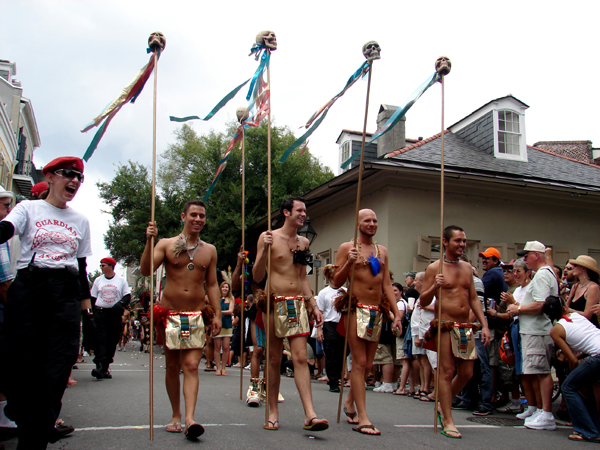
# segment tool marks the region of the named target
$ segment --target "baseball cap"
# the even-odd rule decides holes
[[[416,277],[417,273],[418,272],[413,270],[411,271],[410,271],[406,273],[404,273],[405,278],[406,277],[409,276],[413,278],[414,280]]]
[[[479,257],[496,257],[499,261],[501,258],[499,251],[496,248],[490,247],[483,252],[479,252]]]
[[[546,247],[541,242],[537,241],[528,241],[525,246],[523,250],[517,253],[518,256],[523,256],[529,252],[537,252],[544,253],[546,249]]]

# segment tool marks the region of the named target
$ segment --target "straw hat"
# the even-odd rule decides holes
[[[593,271],[600,275],[600,271],[597,267],[597,263],[595,259],[589,256],[585,255],[580,255],[575,259],[569,259],[569,263],[577,265]]]

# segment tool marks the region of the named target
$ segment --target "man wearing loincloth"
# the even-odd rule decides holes
[[[176,433],[183,432],[190,439],[196,438],[204,432],[204,428],[193,420],[199,388],[198,369],[205,340],[205,330],[201,312],[206,309],[214,310],[211,327],[213,335],[219,334],[221,326],[221,314],[219,304],[220,295],[216,274],[217,255],[215,247],[200,240],[199,234],[206,222],[206,206],[201,200],[192,200],[185,204],[181,217],[183,228],[181,235],[170,238],[162,239],[154,246],[154,271],[164,262],[166,271],[166,282],[160,305],[155,306],[157,329],[165,343],[166,373],[165,382],[173,413],[172,418],[165,430]],[[146,232],[147,240],[140,264],[141,273],[145,276],[151,275],[151,238],[158,235],[156,222],[150,222]],[[181,427],[182,416],[180,406],[180,370],[183,370],[183,392],[185,403],[185,429]],[[207,308],[205,295],[207,295],[212,308]]]
[[[425,306],[429,305],[442,287],[441,308],[442,329],[438,359],[439,395],[438,415],[444,436],[457,439],[462,437],[454,423],[451,411],[451,401],[472,377],[474,361],[476,355],[473,331],[469,319],[471,310],[482,326],[481,340],[485,347],[490,343],[490,334],[481,305],[474,286],[472,266],[459,259],[466,249],[466,236],[462,228],[455,226],[447,226],[444,231],[442,241],[445,252],[443,256],[443,274],[439,273],[439,260],[429,265],[426,271],[420,298],[421,305]],[[437,306],[436,307],[436,318],[440,319]],[[449,330],[443,331],[450,325]]]
[[[257,245],[257,255],[253,269],[253,279],[258,282],[264,279],[267,271],[267,261],[270,253],[271,261],[271,272],[268,279],[271,297],[270,316],[266,316],[266,298],[258,301],[258,307],[262,312],[263,322],[269,321],[269,336],[267,336],[269,348],[268,361],[268,388],[269,416],[264,428],[268,430],[275,430],[279,429],[278,398],[280,382],[280,366],[284,338],[288,337],[294,366],[294,378],[304,409],[304,429],[312,431],[326,430],[329,426],[327,420],[318,418],[313,408],[309,369],[307,363],[307,338],[309,334],[309,314],[305,300],[311,308],[317,327],[323,324],[323,315],[319,310],[306,279],[306,268],[309,243],[307,239],[298,235],[297,230],[303,225],[306,218],[306,209],[303,199],[291,198],[283,201],[279,210],[285,220],[283,226],[277,230],[264,232],[260,235]]]
[[[392,328],[401,330],[401,323],[390,278],[387,249],[375,243],[373,239],[378,227],[376,214],[370,208],[359,211],[357,244],[352,241],[341,244],[338,251],[336,261],[337,270],[333,277],[333,285],[340,288],[351,276],[351,269],[354,264],[354,276],[352,286],[352,303],[349,319],[345,313],[339,321],[344,324],[349,323],[347,333],[352,358],[351,387],[344,403],[344,409],[348,423],[358,425],[352,430],[369,435],[381,435],[380,431],[374,427],[367,416],[365,384],[366,376],[370,372],[380,336],[382,319],[392,313],[394,322]],[[348,300],[347,295],[335,304],[339,312],[347,313]],[[382,300],[382,294],[386,296],[385,309]]]

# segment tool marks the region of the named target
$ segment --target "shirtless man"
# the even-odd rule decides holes
[[[429,265],[426,271],[420,298],[421,306],[428,306],[442,287],[442,298],[441,317],[442,321],[464,324],[469,323],[469,315],[471,310],[482,325],[481,340],[485,347],[490,343],[490,334],[480,301],[474,287],[472,267],[467,263],[459,259],[466,247],[466,236],[462,228],[455,226],[447,226],[444,231],[442,242],[445,251],[443,267],[443,274],[439,274],[439,260]],[[441,406],[441,412],[438,404],[438,417],[443,428],[442,432],[444,436],[457,439],[462,437],[455,425],[452,417],[451,406],[452,400],[472,377],[474,361],[476,354],[473,334],[471,329],[463,328],[473,339],[472,350],[468,354],[458,358],[453,352],[450,332],[442,330],[440,345],[438,352],[439,397]],[[436,306],[436,319],[439,312]]]
[[[351,267],[355,266],[352,290],[352,296],[357,299],[357,306],[351,310],[347,335],[352,358],[351,387],[344,403],[344,409],[348,423],[359,425],[353,430],[363,434],[378,435],[382,433],[372,425],[367,415],[365,384],[366,376],[370,372],[379,340],[381,330],[382,312],[380,308],[383,293],[387,297],[394,320],[393,329],[398,328],[401,332],[401,321],[397,307],[389,273],[388,253],[386,248],[375,243],[373,239],[378,227],[376,214],[370,209],[359,210],[358,223],[358,246],[352,241],[342,244],[337,252],[336,265],[338,269],[333,277],[333,286],[340,287],[351,277]],[[344,314],[340,320],[347,324],[348,317]],[[369,319],[373,311],[376,311],[375,320]],[[343,309],[347,308],[347,299]]]
[[[266,317],[266,301],[264,307],[259,303],[259,307],[263,312],[263,322],[269,321],[269,328],[268,383],[269,419],[263,428],[276,431],[279,427],[278,416],[278,396],[280,384],[280,365],[283,347],[283,338],[288,336],[294,367],[294,378],[305,412],[304,425],[303,429],[311,431],[320,431],[329,428],[327,420],[318,418],[313,408],[309,369],[307,363],[307,338],[310,331],[308,315],[304,300],[309,297],[317,327],[323,324],[323,315],[319,310],[306,279],[306,260],[309,244],[306,238],[297,235],[297,230],[303,225],[306,218],[306,209],[303,199],[291,198],[283,201],[279,210],[286,220],[280,229],[264,232],[260,235],[257,246],[257,255],[253,271],[253,277],[255,281],[263,280],[266,274],[269,246],[272,260],[270,276],[268,280],[271,296],[276,296],[271,300],[270,317]],[[275,314],[277,318],[277,327],[275,323]]]
[[[155,306],[155,313],[159,321],[157,329],[164,337],[168,311],[202,311],[206,304],[205,297],[207,293],[209,301],[215,312],[212,322],[212,332],[214,336],[221,331],[221,315],[219,302],[220,294],[216,276],[217,255],[215,247],[200,240],[199,234],[206,222],[206,211],[204,203],[199,200],[193,200],[186,203],[181,218],[183,225],[182,233],[178,236],[159,240],[154,249],[154,269],[165,263],[167,282],[162,296],[160,306]],[[165,430],[177,433],[181,432],[180,385],[180,371],[183,370],[183,392],[185,403],[185,436],[191,439],[196,438],[204,432],[203,426],[194,422],[194,415],[199,385],[198,368],[202,354],[202,347],[173,350],[165,345],[166,370],[166,386],[173,413],[171,421]],[[147,236],[146,244],[140,263],[141,272],[145,277],[150,275],[151,250],[151,237],[157,237],[157,222],[150,222],[146,232]],[[202,319],[197,325],[204,335]]]

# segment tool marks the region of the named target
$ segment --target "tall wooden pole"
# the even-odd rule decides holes
[[[150,441],[154,441],[154,432],[153,425],[154,421],[153,406],[154,401],[153,388],[153,367],[154,351],[153,347],[154,325],[154,316],[153,312],[154,306],[154,238],[152,235],[151,239],[150,278],[150,330],[149,369],[149,419]],[[154,78],[153,101],[153,142],[152,165],[151,211],[151,222],[154,223],[155,219],[156,172],[156,139],[157,117],[157,78],[159,54],[161,50],[157,47],[153,47],[154,61]]]
[[[241,194],[241,237],[242,253],[245,249],[245,130],[243,124],[243,120],[240,120],[242,136],[241,147],[241,166],[242,170],[241,177],[242,181]],[[245,324],[244,320],[245,298],[245,275],[244,262],[242,263],[241,278],[241,317],[239,327],[241,331],[240,354],[240,401],[243,397],[243,376],[244,366],[243,362],[244,348],[244,330]]]
[[[267,309],[266,319],[266,346],[265,371],[264,369],[265,377],[266,404],[265,411],[265,422],[268,426],[269,414],[270,410],[269,403],[269,385],[270,359],[270,292],[271,270],[271,247],[270,245],[268,250],[267,271],[266,296]],[[268,209],[267,213],[268,231],[272,231],[271,216],[271,128],[271,111],[272,107],[271,100],[270,63],[267,67],[267,87],[269,90],[269,97],[267,139],[267,172],[268,194]],[[270,51],[268,48],[264,50],[270,57]]]
[[[369,71],[364,120],[362,138],[358,181],[355,216],[354,237],[354,246],[357,247],[358,229],[358,219],[360,207],[360,202],[362,182],[364,155],[367,121],[369,103],[371,80],[373,68],[373,60],[369,60]],[[342,376],[342,381],[345,373],[348,339],[349,326],[353,287],[355,264],[353,264],[351,270],[350,283],[348,291],[349,297],[346,318],[346,330],[344,342]],[[337,418],[337,423],[340,423],[340,419],[344,388],[344,382],[341,383],[338,405]]]
[[[443,238],[444,226],[444,202],[445,194],[444,171],[444,141],[445,137],[444,120],[444,77],[450,72],[450,65],[446,69],[438,67],[438,62],[445,57],[441,57],[436,62],[436,68],[440,74],[441,90],[441,152],[440,181],[441,185],[440,190],[440,249],[439,274],[443,274],[444,256]],[[436,303],[437,307],[437,316],[438,320],[437,331],[437,341],[438,363],[437,375],[435,378],[435,396],[434,419],[434,433],[437,433],[437,419],[439,395],[439,382],[440,372],[439,367],[441,344],[441,322],[442,300],[442,287],[440,286],[438,290]]]

